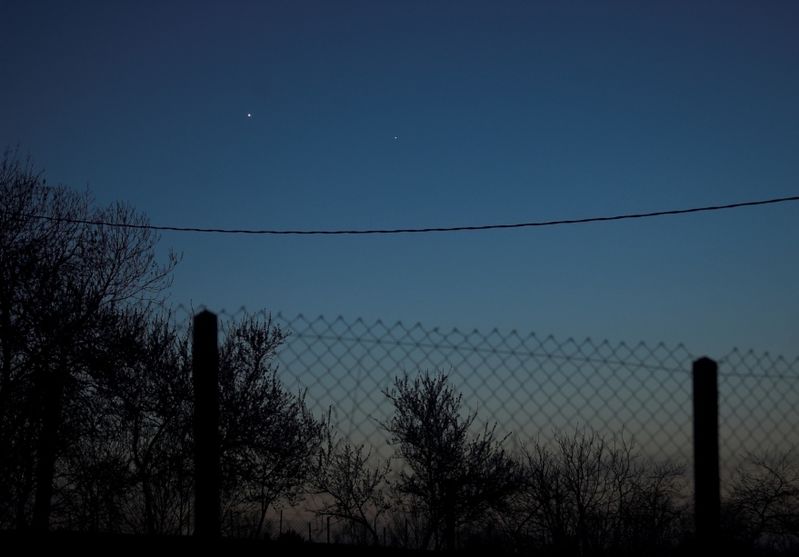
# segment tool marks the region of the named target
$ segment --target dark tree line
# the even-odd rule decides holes
[[[533,440],[517,454],[508,453],[490,425],[474,428],[475,414],[463,411],[462,399],[445,374],[420,374],[414,378],[400,377],[384,393],[395,409],[392,418],[383,426],[397,455],[392,463],[369,458],[369,449],[344,442],[329,444],[316,487],[330,498],[318,513],[343,520],[354,542],[379,543],[378,520],[390,534],[389,544],[424,549],[470,549],[549,555],[653,555],[690,553],[693,534],[691,479],[683,465],[647,458],[631,439],[624,435],[606,435],[586,427],[557,433],[550,439]],[[781,453],[749,456],[730,478],[723,504],[723,537],[742,554],[766,554],[770,552],[795,552],[799,547],[799,462],[790,450]]]
[[[84,531],[153,534],[191,534],[193,505],[191,331],[179,325],[162,300],[178,258],[170,254],[160,263],[154,253],[158,237],[146,227],[146,217],[121,203],[99,208],[89,195],[50,184],[15,152],[6,152],[0,172],[0,529],[41,530],[53,527]],[[384,461],[370,448],[339,435],[328,417],[313,415],[302,392],[287,389],[274,357],[289,335],[266,314],[244,315],[223,325],[220,349],[220,418],[223,532],[232,536],[265,536],[269,513],[313,493],[317,497],[313,512],[336,521],[347,541],[449,551],[470,546],[558,555],[657,554],[678,548],[691,534],[690,485],[682,467],[645,458],[630,438],[579,429],[532,441],[522,451],[510,452],[491,424],[480,424],[446,374],[422,372],[398,377],[383,393],[394,414],[381,426],[394,457]],[[742,548],[795,550],[799,541],[799,469],[791,453],[752,456],[735,474],[724,503],[724,533]],[[116,222],[130,227],[95,226],[91,221]]]
[[[394,414],[384,427],[396,454],[394,474],[387,462],[369,461],[367,448],[343,443],[329,446],[316,487],[329,496],[331,502],[318,512],[341,519],[352,528],[354,541],[378,543],[377,521],[381,516],[394,544],[425,549],[453,549],[485,546],[500,550],[570,555],[642,554],[677,547],[686,534],[687,510],[683,470],[679,467],[645,460],[627,437],[607,437],[588,429],[559,434],[552,442],[535,441],[519,454],[509,454],[489,423],[475,428],[476,414],[464,411],[462,398],[445,374],[421,374],[414,378],[401,377],[384,393],[394,407]]]
[[[147,218],[122,203],[99,208],[89,195],[50,184],[15,152],[6,151],[0,172],[0,453],[0,528],[45,530],[52,526],[79,530],[151,533],[189,533],[192,501],[192,396],[189,331],[178,326],[161,301],[178,258],[171,254],[160,264],[154,252],[159,237],[143,226]],[[286,336],[267,316],[245,316],[225,326],[220,352],[220,383],[224,513],[239,532],[246,516],[246,533],[260,533],[267,510],[279,501],[296,499],[306,481],[323,438],[324,422],[311,415],[301,393],[290,393],[282,384],[273,363],[274,352]],[[131,226],[117,227],[92,225],[94,220]]]
[[[3,359],[0,380],[0,451],[4,456],[2,464],[2,519],[22,528],[29,526],[45,530],[48,526],[56,481],[60,481],[57,459],[75,446],[67,442],[85,428],[85,385],[102,380],[97,363],[109,359],[112,346],[118,343],[120,326],[148,308],[166,286],[176,259],[172,255],[164,265],[158,263],[153,253],[157,237],[148,229],[87,226],[79,221],[103,220],[135,225],[146,223],[145,218],[121,203],[98,209],[88,194],[47,185],[40,175],[13,153],[7,152],[0,167],[0,195],[3,204],[0,219],[0,350]]]

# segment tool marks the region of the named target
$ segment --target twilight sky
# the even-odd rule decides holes
[[[792,2],[495,2],[393,1],[111,2],[3,0],[0,4],[0,141],[29,153],[51,181],[90,188],[101,203],[124,199],[148,214],[153,224],[240,228],[350,228],[448,226],[582,217],[779,197],[799,194],[799,4]],[[799,352],[799,203],[707,214],[556,228],[391,237],[250,237],[163,233],[162,246],[184,253],[171,293],[174,302],[232,309],[240,307],[424,322],[429,325],[533,330],[556,335],[686,343],[691,352],[718,355],[735,346],[795,355]]]

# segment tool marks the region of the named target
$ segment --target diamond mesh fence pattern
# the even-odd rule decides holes
[[[799,358],[788,360],[781,356],[773,356],[767,353],[758,354],[752,351],[742,351],[735,349],[719,359],[719,438],[722,469],[735,467],[748,454],[778,453],[799,448]]]
[[[586,427],[606,435],[625,434],[646,457],[683,464],[689,472],[692,465],[692,429],[691,364],[699,355],[680,345],[565,339],[511,331],[427,327],[421,324],[307,316],[278,313],[271,317],[290,335],[276,355],[281,377],[287,387],[306,391],[306,402],[319,416],[329,412],[339,432],[353,442],[366,444],[380,457],[393,455],[384,426],[394,410],[385,393],[397,376],[444,372],[463,397],[464,411],[477,413],[475,427],[496,424],[496,433],[515,450],[535,439],[549,440],[555,435]],[[747,454],[786,450],[799,444],[799,358],[793,360],[734,349],[719,359],[719,415],[722,476],[728,475]],[[235,319],[238,314],[221,312],[222,321]]]

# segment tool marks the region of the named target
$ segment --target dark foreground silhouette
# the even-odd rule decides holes
[[[253,540],[226,538],[210,540],[186,536],[146,536],[115,534],[103,534],[79,532],[50,532],[45,534],[0,531],[0,554],[7,555],[24,554],[38,554],[40,550],[50,554],[70,555],[74,552],[97,551],[101,554],[137,554],[145,557],[153,553],[183,555],[191,552],[197,555],[294,555],[363,555],[410,556],[428,554],[429,552],[397,548],[334,544],[311,543],[295,538],[283,540]]]
[[[476,546],[450,551],[413,550],[394,547],[342,544],[311,543],[292,536],[282,540],[251,540],[224,538],[210,540],[188,536],[146,536],[76,532],[52,532],[40,534],[30,532],[2,531],[0,535],[0,552],[5,555],[34,554],[44,550],[48,554],[70,554],[74,552],[97,551],[101,554],[144,555],[151,553],[185,555],[189,552],[206,555],[292,555],[358,556],[363,555],[378,555],[394,557],[412,557],[439,553],[462,555],[488,555],[495,557],[502,555],[537,555],[567,557],[582,552],[555,551],[508,552],[498,547]],[[724,543],[710,550],[700,550],[690,540],[667,551],[655,553],[655,555],[695,555],[699,556],[716,555],[727,557],[772,555],[777,553],[749,549],[732,543]],[[600,552],[596,555],[610,556],[634,555],[629,552]],[[797,555],[799,552],[787,552],[780,555]]]

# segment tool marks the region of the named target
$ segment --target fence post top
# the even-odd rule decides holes
[[[194,315],[195,319],[202,319],[215,318],[216,316],[217,315],[207,309],[205,309]]]
[[[704,369],[708,369],[717,370],[718,366],[717,362],[709,357],[703,356],[693,362],[693,370]]]
[[[695,361],[696,363],[705,362],[711,362],[715,363],[716,362],[712,359],[706,356],[702,356]]]

